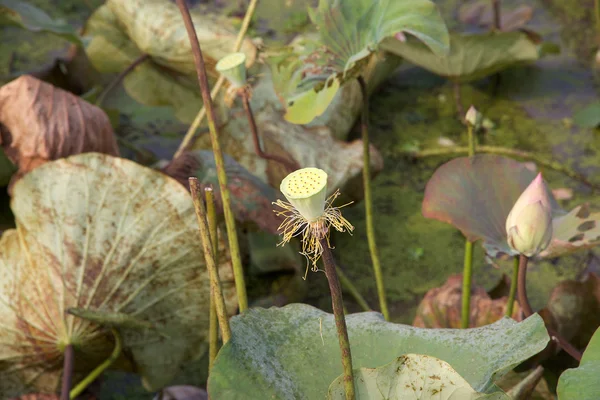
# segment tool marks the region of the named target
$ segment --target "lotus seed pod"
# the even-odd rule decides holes
[[[232,53],[222,58],[216,65],[216,70],[221,74],[229,81],[233,88],[242,88],[246,83],[246,68],[245,64],[246,60],[246,55],[241,52],[236,53]]]
[[[550,200],[548,192],[540,173],[532,182],[521,195],[513,207],[507,218],[506,223],[507,238],[509,246],[514,250],[529,257],[536,255],[547,248],[551,241],[552,237],[552,218]]]
[[[280,186],[280,190],[287,199],[307,221],[314,222],[323,215],[325,207],[327,186],[327,173],[321,169],[315,168],[304,168],[293,172],[283,179]]]

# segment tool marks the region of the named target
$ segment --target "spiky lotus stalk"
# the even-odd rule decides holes
[[[350,345],[345,319],[341,286],[337,275],[335,262],[330,249],[329,236],[330,226],[341,232],[347,231],[351,232],[354,228],[341,214],[339,208],[333,207],[332,203],[339,194],[338,190],[326,200],[327,184],[327,174],[323,170],[316,168],[304,168],[289,174],[281,183],[280,190],[290,203],[279,200],[273,204],[280,207],[283,211],[275,211],[277,215],[286,216],[279,228],[283,235],[283,239],[280,245],[287,243],[292,237],[302,234],[302,253],[312,262],[313,272],[317,270],[316,264],[322,254],[331,295],[333,310],[341,353],[341,359],[344,372],[345,391],[347,400],[354,400],[355,396]]]

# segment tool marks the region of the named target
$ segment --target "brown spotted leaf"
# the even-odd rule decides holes
[[[17,228],[4,233],[0,241],[0,394],[11,396],[30,388],[52,393],[58,388],[64,343],[73,343],[78,377],[93,368],[113,350],[111,334],[96,323],[65,313],[73,307],[114,316],[128,315],[143,324],[123,324],[119,327],[129,361],[142,376],[147,388],[153,390],[167,385],[181,364],[200,355],[203,351],[208,323],[209,284],[190,195],[180,184],[165,175],[127,160],[91,152],[44,164],[25,176],[15,184],[11,206],[15,215]],[[235,299],[229,258],[221,241],[221,274],[229,312],[235,311]]]
[[[83,100],[69,92],[62,90],[28,75],[24,75],[1,87],[0,94],[0,144],[8,157],[18,168],[18,173],[13,177],[11,185],[19,178],[36,167],[48,161],[86,152],[98,152],[113,155],[119,154],[115,137],[108,117],[101,109]]]
[[[445,284],[440,287],[429,290],[421,302],[417,310],[413,325],[418,327],[429,328],[451,328],[460,329],[461,323],[462,275],[454,275],[449,277]],[[470,327],[476,327],[488,325],[502,318],[506,312],[507,300],[506,296],[493,300],[482,287],[474,286],[471,291],[471,298]],[[515,301],[512,318],[520,322],[520,310],[518,305]]]
[[[482,154],[471,157],[460,157],[447,162],[437,169],[427,184],[421,211],[425,217],[439,220],[454,225],[471,241],[482,240],[483,246],[490,257],[497,257],[517,254],[508,246],[505,224],[506,219],[517,199],[535,177],[536,173],[522,163],[509,158],[488,154]],[[553,223],[553,236],[550,246],[537,256],[541,258],[553,258],[579,250],[593,247],[600,244],[600,213],[591,213],[587,205],[578,206],[568,213],[559,207],[550,189],[546,187],[552,205]]]

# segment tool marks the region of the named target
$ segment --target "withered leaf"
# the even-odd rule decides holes
[[[25,74],[0,88],[0,144],[7,156],[18,168],[18,172],[13,176],[10,186],[26,173],[48,161],[86,152],[98,152],[118,156],[119,152],[114,134],[108,117],[101,109],[68,92]]]

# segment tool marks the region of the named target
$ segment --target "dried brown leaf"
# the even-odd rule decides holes
[[[118,156],[119,152],[114,134],[108,117],[101,109],[68,92],[25,74],[0,88],[0,143],[9,159],[19,168],[10,185],[12,187],[17,180],[31,170],[48,161],[86,152],[98,152]]]

